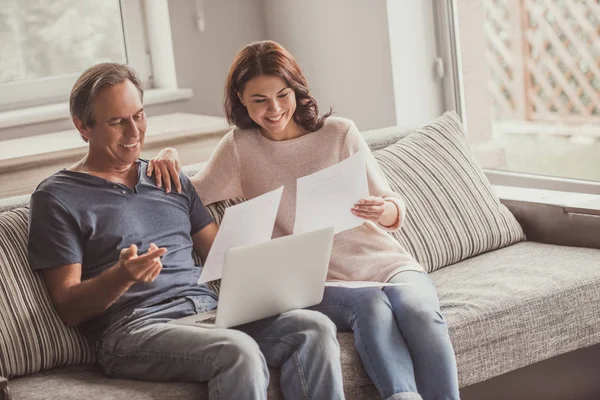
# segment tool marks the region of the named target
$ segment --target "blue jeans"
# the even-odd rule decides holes
[[[296,310],[274,317],[244,325],[234,329],[216,329],[166,324],[171,320],[205,311],[199,298],[178,298],[170,302],[137,309],[130,315],[110,327],[96,346],[98,364],[106,374],[113,377],[153,381],[175,381],[208,382],[209,399],[266,399],[269,379],[268,367],[281,368],[281,389],[286,399],[344,399],[339,346],[337,342],[335,326],[328,318],[317,312],[306,310]]]
[[[404,286],[386,287],[382,290],[377,288],[367,288],[355,289],[332,287],[326,288],[323,303],[311,308],[322,312],[333,320],[339,331],[353,331],[357,350],[367,373],[383,398],[398,399],[454,400],[459,398],[457,371],[454,353],[445,322],[441,314],[437,294],[428,274],[414,271],[404,271],[391,278],[391,282],[408,283]]]

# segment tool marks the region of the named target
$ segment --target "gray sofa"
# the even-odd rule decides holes
[[[559,206],[513,201],[503,201],[525,230],[528,240],[469,258],[431,273],[436,286],[457,357],[462,399],[599,399],[600,393],[600,216],[567,213]],[[56,367],[34,374],[0,380],[0,400],[11,399],[200,399],[207,397],[205,385],[189,383],[157,383],[112,379],[104,376],[91,363]],[[350,333],[338,333],[347,399],[377,399],[378,394],[363,370]],[[383,148],[405,135],[392,130],[364,134],[373,151]],[[27,206],[28,196],[0,200],[0,212]],[[269,398],[280,398],[278,387],[278,371],[273,370]],[[185,168],[189,175],[203,166],[196,165]]]

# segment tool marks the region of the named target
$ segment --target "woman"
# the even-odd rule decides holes
[[[341,331],[353,331],[358,352],[369,376],[384,399],[455,399],[459,397],[456,365],[452,347],[433,284],[420,266],[388,232],[398,230],[405,217],[405,204],[401,196],[391,190],[364,140],[353,123],[348,120],[319,114],[316,101],[310,94],[307,81],[295,60],[283,47],[271,40],[249,44],[237,55],[230,69],[226,84],[225,109],[229,122],[238,126],[224,136],[212,155],[205,169],[191,179],[205,205],[236,197],[253,198],[284,185],[284,191],[274,231],[274,237],[292,234],[295,214],[296,180],[341,161],[359,151],[365,151],[370,197],[361,200],[349,211],[365,220],[364,225],[339,233],[335,237],[327,280],[389,282],[406,284],[381,288],[352,289],[340,287],[326,287],[322,304],[313,307],[329,316]],[[166,148],[152,163],[158,180],[169,181],[176,153]]]

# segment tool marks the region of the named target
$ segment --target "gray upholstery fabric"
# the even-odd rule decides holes
[[[161,400],[166,399],[197,400],[208,399],[206,385],[180,382],[158,383],[114,379],[107,377],[93,365],[81,365],[55,369],[25,377],[9,380],[9,386],[15,400],[78,400],[82,399],[91,400],[101,399],[112,400],[126,399],[131,400]],[[342,333],[337,335],[342,349],[342,364],[344,376],[346,399],[378,399],[378,394],[363,370],[354,347],[352,333]],[[282,400],[279,390],[279,371],[271,369],[271,379],[268,394],[270,400]]]
[[[23,195],[22,196],[18,196],[6,198],[0,198],[0,213],[14,209],[14,208],[27,207],[29,206],[29,201],[30,195]]]
[[[9,381],[9,386],[14,400],[34,400],[39,399],[54,400],[79,399],[94,400],[98,399],[107,400],[120,400],[124,399],[131,400],[151,400],[207,399],[206,386],[190,383],[158,383],[134,381],[108,378],[92,365],[82,365],[63,368],[58,368],[42,373],[23,378],[14,379]]]
[[[470,259],[435,272],[431,276],[438,290],[443,314],[447,321],[456,353],[461,386],[466,386],[545,359],[577,349],[600,343],[600,250],[550,245],[531,242],[523,242]]]

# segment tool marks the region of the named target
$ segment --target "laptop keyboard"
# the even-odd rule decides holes
[[[199,318],[194,321],[197,324],[208,324],[215,323],[216,319],[216,311],[217,310],[199,314],[198,316]]]

